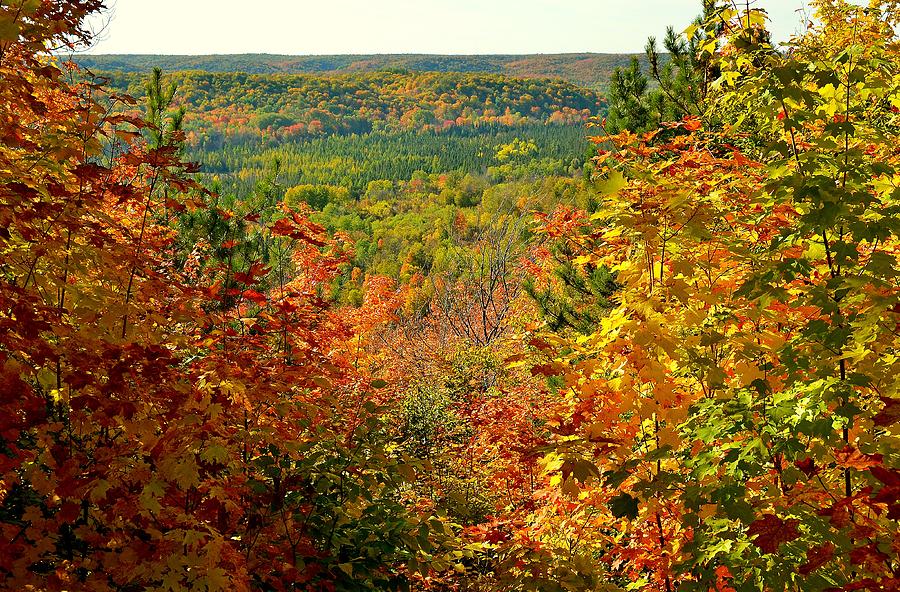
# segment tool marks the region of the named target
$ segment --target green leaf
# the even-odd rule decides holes
[[[638,515],[638,500],[627,493],[623,493],[610,500],[609,507],[613,515],[617,518],[621,518],[626,517],[630,519],[635,519]]]
[[[15,42],[18,40],[20,32],[20,27],[15,21],[9,20],[0,20],[0,42]]]
[[[228,449],[220,444],[212,444],[203,450],[200,455],[201,459],[207,462],[218,463],[224,463],[228,458]]]

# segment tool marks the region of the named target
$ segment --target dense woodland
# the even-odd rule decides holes
[[[327,77],[317,76],[175,73],[156,72],[150,80],[160,94],[168,93],[172,111],[187,114],[179,123],[185,136],[182,148],[186,159],[201,165],[196,177],[216,194],[215,204],[228,210],[259,207],[259,199],[311,206],[310,218],[331,233],[344,232],[354,241],[352,267],[358,271],[355,281],[347,272],[335,279],[331,294],[341,302],[361,303],[363,281],[371,273],[404,282],[446,267],[455,248],[452,225],[508,212],[525,217],[540,201],[548,211],[563,199],[589,201],[584,189],[594,151],[585,131],[605,107],[599,94],[561,81],[522,79],[483,74],[386,72]],[[148,75],[96,72],[92,78],[146,102]]]
[[[451,128],[491,125],[514,126],[540,123],[573,124],[598,114],[602,105],[596,93],[562,81],[509,78],[498,75],[449,73],[400,73],[386,72],[337,76],[213,74],[187,72],[169,76],[179,90],[180,101],[192,114],[188,136],[189,143],[212,143],[217,146],[233,138],[241,143],[261,136],[280,141],[342,133],[365,133],[384,130],[446,130]],[[110,87],[135,96],[142,95],[146,74],[102,73]]]
[[[60,55],[91,43],[84,19],[104,9],[102,0],[11,0],[0,7],[0,590],[516,591],[888,591],[900,589],[900,141],[900,5],[874,0],[865,9],[841,0],[816,0],[808,29],[784,45],[771,42],[764,11],[706,0],[642,58],[611,72],[605,96],[569,82],[473,72],[384,71],[334,75],[163,71],[151,56],[122,72],[87,71]]]

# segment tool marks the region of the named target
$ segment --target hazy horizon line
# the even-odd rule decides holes
[[[100,52],[85,51],[76,53],[72,55],[93,56],[128,56],[205,57],[258,56],[285,57],[329,57],[334,56],[357,57],[380,56],[431,56],[454,57],[471,57],[482,56],[495,57],[518,56],[563,56],[596,55],[600,56],[615,55],[644,55],[644,51],[604,52],[591,51],[529,52],[475,53],[406,52],[402,51],[395,52],[343,53],[299,53],[295,54],[283,53],[253,52],[223,53],[184,53]]]

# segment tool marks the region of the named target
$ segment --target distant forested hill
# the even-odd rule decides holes
[[[605,88],[614,69],[629,64],[632,54],[602,54],[580,53],[574,54],[499,55],[358,55],[296,56],[261,54],[197,56],[132,55],[79,55],[74,58],[76,62],[90,69],[106,71],[145,72],[157,65],[168,71],[241,72],[256,74],[310,74],[372,72],[395,69],[422,72],[475,72],[501,74],[529,78],[557,78],[590,88]],[[645,59],[641,53],[638,59]]]
[[[580,176],[589,154],[584,124],[606,110],[600,93],[563,80],[526,78],[484,73],[384,71],[335,74],[255,74],[228,72],[166,71],[163,86],[176,86],[174,105],[184,107],[187,155],[202,164],[203,177],[218,182],[220,189],[232,195],[250,193],[276,171],[279,183],[339,186],[357,198],[365,194],[370,183],[377,181],[402,182],[417,175],[468,174],[498,178],[518,177]],[[145,102],[147,72],[95,71],[111,87]]]
[[[178,86],[177,102],[187,108],[189,142],[194,145],[222,145],[222,141],[245,143],[260,139],[278,143],[299,139],[387,130],[440,131],[461,127],[544,125],[581,125],[590,117],[602,113],[604,106],[600,94],[562,80],[515,78],[493,74],[449,73],[406,73],[384,72],[324,75],[208,73],[194,72],[169,72],[167,79]],[[146,73],[133,72],[103,72],[112,86],[137,97],[143,94]]]

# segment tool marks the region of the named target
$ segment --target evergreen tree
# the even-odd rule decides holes
[[[647,90],[649,85],[649,80],[643,72],[637,58],[632,58],[630,66],[624,69],[618,67],[614,72],[610,81],[609,96],[609,111],[606,122],[606,129],[611,133],[617,133],[622,130],[643,131],[656,127],[657,122],[651,117]]]
[[[712,22],[719,8],[714,0],[703,0],[702,13],[694,21],[693,32],[689,35],[676,33],[673,27],[669,26],[663,40],[661,53],[655,37],[649,38],[645,48],[649,72],[643,72],[637,59],[633,59],[631,65],[625,69],[617,68],[612,77],[609,92],[609,111],[606,130],[610,133],[617,133],[626,129],[638,133],[658,129],[661,123],[668,121],[677,121],[688,115],[700,115],[704,110],[703,104],[711,83],[718,75],[707,54],[700,51],[699,43],[706,38],[700,25]]]
[[[573,255],[564,245],[560,245],[555,254],[556,265],[553,272],[552,282],[539,282],[532,278],[526,278],[522,287],[538,306],[542,315],[551,329],[557,332],[571,330],[583,335],[587,335],[593,332],[602,318],[614,307],[612,301],[618,288],[614,274],[605,266],[584,269],[572,263]]]
[[[174,82],[165,87],[163,83],[163,74],[161,68],[155,67],[145,82],[146,101],[145,106],[145,120],[149,125],[149,141],[152,148],[159,148],[169,145],[176,145],[180,148],[184,144],[181,137],[186,109],[185,105],[171,111],[178,85]]]

